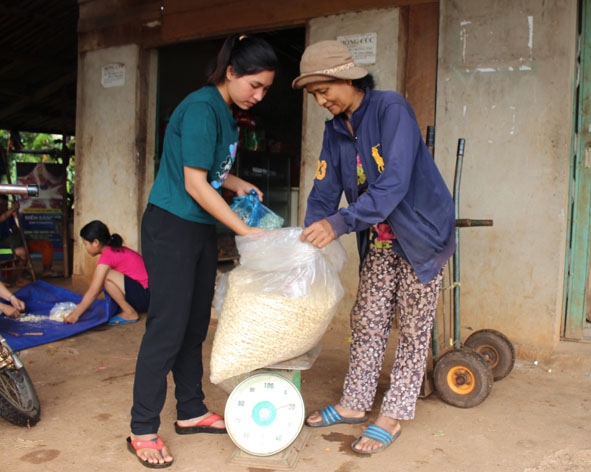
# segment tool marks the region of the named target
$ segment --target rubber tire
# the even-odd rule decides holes
[[[3,369],[0,373],[0,416],[10,422],[18,426],[24,426],[29,427],[34,425],[40,420],[40,403],[36,392],[32,382],[24,367],[19,369]]]
[[[483,329],[475,332],[468,337],[464,344],[465,346],[470,348],[479,353],[491,365],[494,381],[500,380],[506,377],[512,370],[515,362],[515,353],[513,345],[505,335],[498,331],[490,329]]]
[[[433,373],[433,379],[434,387],[441,399],[450,405],[462,408],[469,408],[479,405],[490,395],[494,381],[491,367],[481,355],[468,348],[461,348],[445,352],[436,362]]]

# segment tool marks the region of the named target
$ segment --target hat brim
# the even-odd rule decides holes
[[[356,80],[365,77],[369,73],[366,69],[356,66],[349,69],[343,70],[329,75],[316,72],[304,73],[293,80],[292,84],[292,88],[296,89],[300,89],[311,83],[338,80]]]

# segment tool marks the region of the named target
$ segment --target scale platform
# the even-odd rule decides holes
[[[320,345],[302,356],[261,369],[245,376],[232,390],[226,403],[225,416],[226,428],[231,439],[237,447],[230,460],[232,464],[279,470],[288,470],[294,467],[307,440],[310,432],[304,428],[305,410],[303,399],[301,395],[301,370],[309,369],[320,353]]]

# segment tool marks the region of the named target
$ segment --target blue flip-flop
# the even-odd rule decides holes
[[[318,411],[322,417],[322,420],[317,422],[310,422],[306,419],[306,425],[310,427],[323,427],[341,423],[348,424],[358,424],[367,421],[368,417],[367,414],[359,418],[346,418],[341,416],[334,407],[333,405],[328,405],[328,406]]]
[[[109,319],[108,323],[110,326],[114,326],[118,325],[135,323],[138,322],[138,319],[130,320],[123,318],[122,317],[118,315],[114,315]]]
[[[351,449],[355,452],[361,454],[373,454],[383,450],[387,447],[401,435],[401,429],[393,435],[381,427],[374,425],[369,425],[357,440],[354,441],[351,445]],[[382,446],[371,450],[360,450],[355,447],[364,436],[382,443]]]

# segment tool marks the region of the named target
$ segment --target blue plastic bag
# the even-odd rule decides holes
[[[276,214],[260,202],[256,191],[252,190],[248,195],[234,197],[231,207],[234,212],[247,224],[252,227],[256,227],[266,229],[277,229],[282,227],[284,222],[283,218]]]

